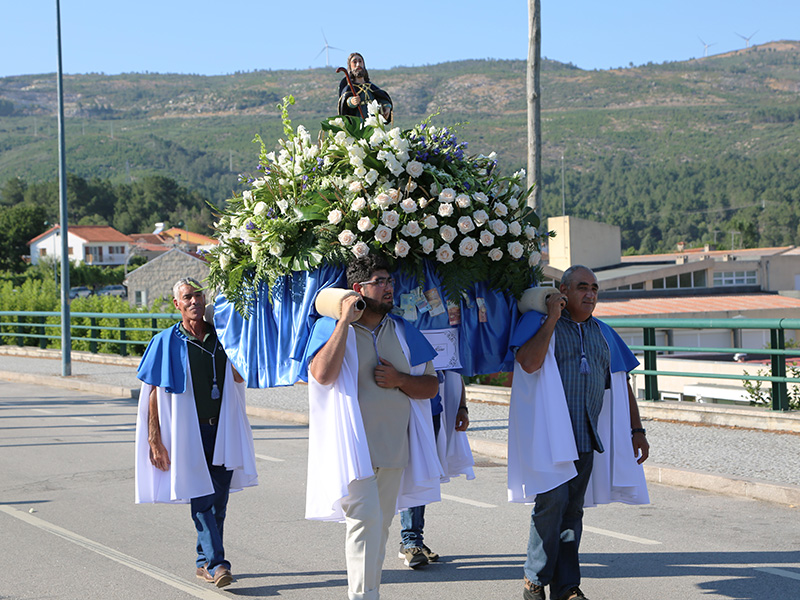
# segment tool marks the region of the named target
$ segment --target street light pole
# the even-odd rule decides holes
[[[58,59],[57,72],[58,120],[59,156],[59,200],[61,244],[61,339],[62,361],[62,376],[71,376],[71,344],[70,311],[68,294],[70,285],[69,278],[67,207],[66,162],[65,164],[64,113],[61,39],[60,1],[56,0],[57,34],[57,55]]]

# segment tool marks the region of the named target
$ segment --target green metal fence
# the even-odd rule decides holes
[[[800,319],[689,319],[609,318],[603,320],[617,330],[642,330],[643,345],[631,345],[633,352],[643,352],[643,368],[632,371],[645,377],[645,400],[660,400],[658,376],[672,376],[742,381],[743,375],[657,370],[658,355],[680,352],[730,354],[739,353],[770,355],[771,359],[771,375],[747,375],[748,380],[772,382],[772,409],[777,410],[789,410],[788,384],[800,384],[800,379],[787,376],[786,357],[800,357],[800,349],[786,349],[785,330],[800,330]],[[110,351],[124,356],[131,353],[131,347],[144,347],[153,335],[180,319],[180,313],[70,313],[73,350],[86,345],[89,352]],[[0,311],[0,344],[32,345],[31,340],[44,349],[52,340],[54,348],[60,345],[60,312]],[[664,345],[657,345],[657,334],[679,329],[761,330],[770,332],[770,348],[706,347]]]
[[[126,356],[131,353],[131,347],[145,347],[152,336],[180,319],[180,313],[88,313],[76,312],[70,314],[71,337],[73,350],[85,349],[94,354],[102,350]],[[61,335],[61,313],[41,311],[0,311],[0,344],[12,343],[21,346],[38,344],[41,349],[50,346],[60,347]]]
[[[800,357],[800,349],[786,349],[785,330],[800,330],[800,319],[736,319],[608,318],[602,320],[617,330],[628,329],[642,329],[644,344],[631,346],[632,351],[644,353],[644,368],[632,371],[645,377],[645,400],[659,400],[658,376],[683,376],[699,378],[736,380],[741,381],[745,378],[741,375],[716,373],[694,373],[657,370],[657,358],[659,354],[678,352],[685,352],[765,354],[771,356],[771,376],[749,375],[745,379],[757,381],[767,381],[772,383],[772,410],[789,410],[788,383],[800,384],[800,379],[787,377],[786,357]],[[766,330],[770,332],[770,348],[704,347],[661,345],[656,344],[658,331],[671,331],[678,329],[701,330],[706,329],[745,330]]]

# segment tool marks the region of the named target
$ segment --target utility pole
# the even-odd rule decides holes
[[[63,80],[62,69],[60,6],[60,1],[56,0],[57,24],[57,54],[58,58],[57,75],[58,118],[59,158],[59,197],[60,219],[61,249],[61,337],[62,363],[62,376],[71,376],[71,329],[70,310],[68,293],[70,288],[68,251],[67,198],[66,165],[65,158]]]
[[[565,203],[565,173],[564,160],[564,156],[562,153],[561,160],[561,176],[562,198],[562,216],[566,216]]]
[[[527,116],[528,134],[527,183],[529,188],[533,186],[533,193],[528,199],[528,206],[532,207],[538,216],[541,211],[541,127],[540,104],[540,69],[541,43],[540,0],[529,0],[529,46],[527,66]]]

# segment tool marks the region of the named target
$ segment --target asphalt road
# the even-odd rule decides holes
[[[130,399],[111,399],[63,390],[0,381],[0,560],[0,599],[73,599],[100,598],[111,600],[217,598],[225,596],[346,599],[342,525],[304,520],[307,427],[252,418],[261,486],[232,495],[226,527],[226,548],[237,582],[221,591],[194,578],[193,527],[187,506],[133,504],[133,443],[136,404]],[[657,600],[800,598],[800,525],[797,508],[651,484],[652,505],[640,507],[612,505],[587,510],[582,548],[583,589],[592,600],[631,598]],[[396,556],[399,526],[396,518],[383,574],[383,599],[519,599],[530,508],[506,502],[505,465],[478,456],[475,481],[455,480],[443,488],[445,499],[427,511],[426,543],[443,556],[441,562],[416,571],[405,568]]]

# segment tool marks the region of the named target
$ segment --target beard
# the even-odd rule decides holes
[[[365,82],[369,82],[368,72],[365,67],[360,67],[350,71],[350,75],[351,79],[359,78],[363,78]]]
[[[380,302],[371,298],[367,297],[363,297],[366,304],[367,309],[380,315],[384,316],[392,310],[393,306],[393,302]]]

